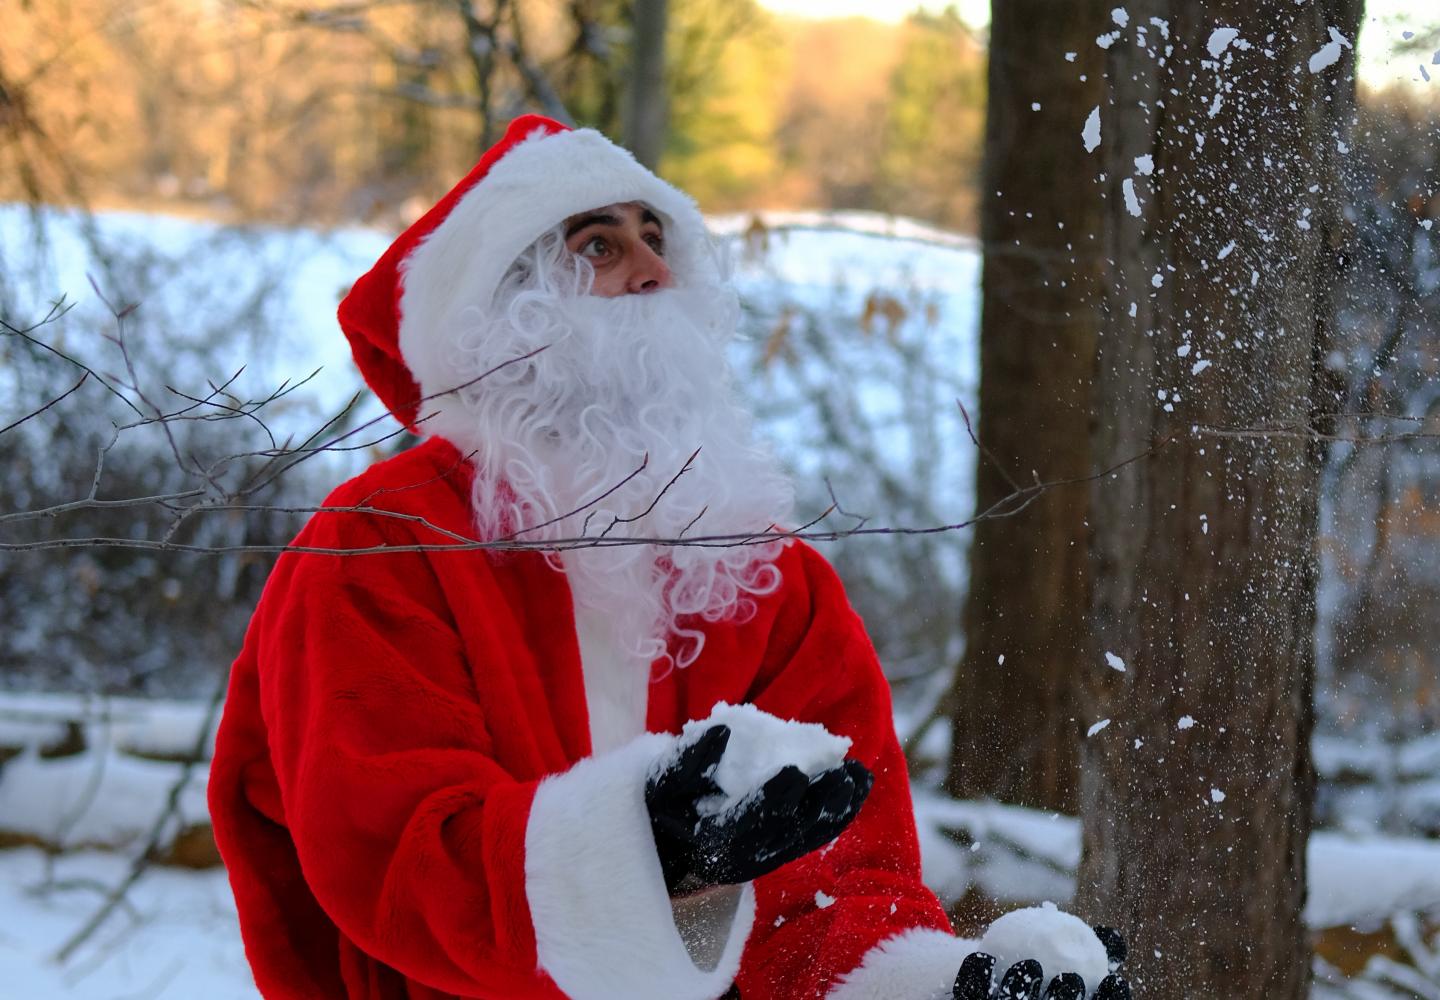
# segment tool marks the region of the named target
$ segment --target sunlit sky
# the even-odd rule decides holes
[[[1409,81],[1432,92],[1440,100],[1440,64],[1431,64],[1440,54],[1424,53],[1396,53],[1406,31],[1421,33],[1440,24],[1440,5],[1434,0],[1368,0],[1366,17],[1360,40],[1360,72],[1362,79],[1373,86],[1383,86],[1394,81]],[[761,5],[775,12],[811,17],[866,16],[896,23],[921,4],[908,0],[760,0]],[[978,26],[988,23],[991,0],[959,0],[954,4],[967,23]],[[1420,71],[1422,62],[1433,79],[1425,83]],[[944,8],[945,2],[923,4],[933,9]],[[1122,6],[1125,0],[1117,0],[1116,6]]]

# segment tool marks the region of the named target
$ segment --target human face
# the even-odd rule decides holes
[[[665,251],[663,227],[658,217],[642,203],[632,202],[608,205],[567,218],[564,223],[566,244],[570,251],[588,260],[594,271],[593,294],[604,297],[616,297],[629,294],[645,294],[674,286],[673,276],[664,258]]]

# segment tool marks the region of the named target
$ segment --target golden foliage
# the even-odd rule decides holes
[[[401,221],[434,199],[475,161],[482,132],[467,37],[456,7],[411,0],[31,0],[7,6],[0,38],[0,198],[168,208],[244,219]],[[974,160],[962,151],[979,144],[979,94],[949,93],[955,80],[976,75],[984,55],[963,30],[919,20],[893,26],[859,18],[817,21],[773,17],[750,0],[673,0],[671,24],[671,133],[661,171],[713,211],[782,207],[867,208],[914,213],[951,224],[967,222]],[[514,32],[578,115],[614,132],[615,90],[624,78],[624,2],[597,0],[571,5],[539,0],[514,0]],[[574,10],[608,24],[602,43],[579,56]],[[498,115],[534,109],[512,79],[494,98]],[[922,128],[924,106],[939,94],[941,120]],[[472,9],[484,13],[494,0],[476,0]]]

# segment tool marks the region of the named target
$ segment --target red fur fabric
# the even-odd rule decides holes
[[[371,510],[316,514],[295,542],[301,548],[398,551],[343,555],[292,552],[280,557],[234,667],[208,791],[216,836],[230,873],[249,959],[262,994],[270,998],[436,999],[450,997],[555,999],[566,996],[540,966],[527,886],[526,833],[537,785],[590,755],[585,698],[571,603],[565,579],[538,555],[402,551],[407,545],[453,543],[444,531],[469,536],[469,467],[453,446],[434,438],[340,487],[326,505]],[[876,773],[876,787],[857,820],[835,843],[758,881],[757,912],[736,980],[742,996],[759,1000],[822,996],[877,943],[910,927],[949,929],[943,910],[922,882],[905,765],[894,735],[888,689],[862,626],[829,565],[810,548],[793,543],[779,560],[784,582],[747,623],[711,625],[698,662],[651,685],[647,728],[671,734],[721,701],[747,702],[780,717],[816,722],[855,741],[852,753]],[[653,845],[606,844],[593,829],[577,829],[574,865],[604,868],[606,851],[653,850]]]

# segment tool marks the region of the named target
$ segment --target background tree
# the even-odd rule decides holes
[[[1059,178],[1084,178],[1091,169],[1074,127],[1101,98],[1104,55],[1093,40],[1111,5],[1094,0],[1056,6],[1043,0],[1007,0],[993,4],[982,204],[984,256],[978,432],[988,451],[977,459],[977,509],[984,510],[1013,492],[1018,481],[1082,478],[1089,468],[1088,430],[1097,320],[1093,300],[1101,201],[1094,185],[1059,183]],[[1012,803],[1074,812],[1077,804],[1077,721],[1071,681],[1081,667],[1082,631],[1086,607],[1085,548],[1086,486],[1077,484],[1044,494],[1021,516],[977,524],[970,554],[970,585],[964,612],[965,654],[952,688],[952,737],[948,790],[960,798],[993,796]],[[1037,53],[1033,24],[1047,23],[1043,46]]]
[[[639,162],[653,169],[658,165],[666,131],[668,104],[665,87],[666,68],[667,0],[633,0],[632,21],[632,55],[629,68],[629,87],[623,144],[634,153]]]
[[[879,154],[875,159],[877,201],[890,212],[930,219],[952,228],[973,229],[982,144],[977,142],[986,112],[985,50],[973,31],[951,7],[940,13],[915,12],[904,26],[898,62],[891,74]],[[1036,90],[1036,82],[1021,83],[1024,73],[1006,72],[1001,80],[992,75],[989,83],[1008,89]],[[1008,19],[1014,16],[1009,8],[998,15]],[[1073,16],[1067,7],[1064,18]]]
[[[1077,903],[1088,916],[1128,928],[1140,990],[1155,1000],[1195,996],[1304,997],[1310,976],[1308,939],[1302,921],[1313,784],[1311,761],[1319,448],[1312,436],[1338,402],[1322,369],[1335,319],[1337,167],[1353,112],[1353,43],[1363,10],[1359,0],[1325,0],[1309,4],[1151,0],[1120,12],[1108,60],[1109,95],[1087,134],[1106,188],[1104,302],[1096,392],[1103,409],[1092,442],[1096,468],[1165,440],[1156,456],[1097,483],[1090,497],[1093,665],[1082,670],[1091,735],[1083,744],[1082,797],[1084,844]]]

